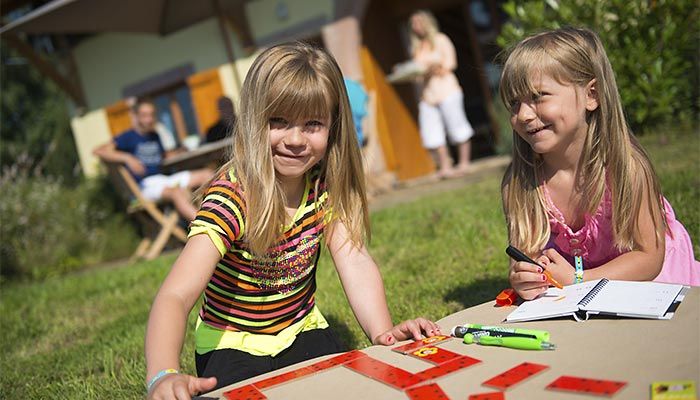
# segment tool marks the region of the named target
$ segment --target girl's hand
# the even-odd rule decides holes
[[[191,398],[199,393],[211,391],[216,385],[217,381],[215,377],[205,378],[200,378],[184,374],[171,374],[163,377],[158,380],[151,389],[147,397],[150,400],[169,400],[173,399],[178,400],[191,400]]]
[[[553,248],[544,250],[542,258],[545,260],[539,261],[552,276],[552,277],[563,285],[568,285],[574,283],[575,268],[562,256]]]
[[[395,344],[396,342],[406,340],[412,338],[415,340],[419,340],[424,338],[441,334],[440,327],[435,323],[424,318],[416,318],[418,319],[404,321],[385,332],[379,335],[372,340],[373,344],[377,345],[378,344],[387,346]]]
[[[509,274],[509,280],[512,287],[523,300],[531,300],[544,293],[547,289],[549,285],[541,267],[537,265],[526,262],[513,262]],[[543,256],[534,261],[544,265],[543,259],[547,258]]]

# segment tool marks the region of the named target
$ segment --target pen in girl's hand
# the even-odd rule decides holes
[[[560,283],[556,281],[546,269],[541,265],[533,260],[516,248],[510,245],[505,249],[507,254],[516,261],[527,262],[538,266],[542,268],[544,274],[549,282],[554,286],[560,289],[564,288]]]

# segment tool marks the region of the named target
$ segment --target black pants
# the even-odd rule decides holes
[[[217,388],[218,388],[303,361],[324,355],[347,351],[346,347],[329,327],[325,329],[316,329],[299,333],[292,345],[274,357],[270,356],[255,356],[242,351],[231,349],[215,350],[201,355],[194,352],[198,377],[217,377]]]

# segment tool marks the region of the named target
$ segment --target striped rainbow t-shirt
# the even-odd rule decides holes
[[[244,242],[246,201],[244,192],[233,171],[223,174],[213,182],[208,189],[196,218],[191,224],[189,236],[207,233],[222,256],[206,288],[195,335],[198,353],[220,348],[232,347],[255,354],[275,354],[288,346],[299,332],[310,329],[327,327],[326,321],[315,306],[316,270],[324,228],[328,219],[324,206],[328,196],[323,182],[319,181],[319,167],[307,172],[304,195],[292,222],[286,226],[279,242],[269,250],[265,257],[253,257]]]

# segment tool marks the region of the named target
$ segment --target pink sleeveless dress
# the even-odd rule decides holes
[[[574,256],[579,255],[583,258],[584,270],[595,268],[608,262],[623,253],[614,247],[612,223],[612,200],[610,191],[606,188],[603,200],[593,216],[586,214],[584,224],[576,233],[566,224],[562,213],[553,202],[545,185],[543,185],[548,210],[551,232],[550,238],[545,248],[554,248],[572,265],[574,265]],[[669,202],[663,198],[666,220],[668,227],[665,237],[665,258],[661,272],[653,281],[661,282],[700,286],[700,262],[695,260],[691,241],[689,235],[683,225],[677,220]]]

